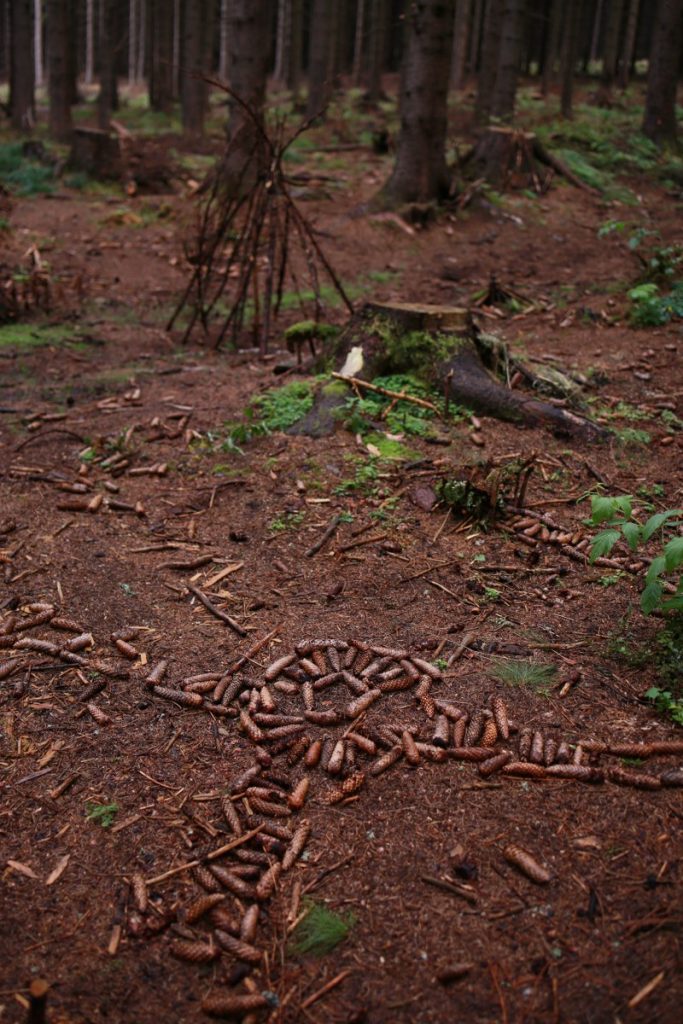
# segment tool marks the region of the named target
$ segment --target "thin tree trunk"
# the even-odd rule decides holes
[[[35,125],[35,68],[33,55],[34,35],[33,17],[34,13],[32,0],[11,0],[10,9],[11,42],[10,63],[10,85],[9,104],[12,127],[19,131],[30,131]]]
[[[391,176],[377,198],[376,205],[393,206],[414,202],[428,202],[445,198],[450,190],[450,178],[445,155],[447,127],[447,103],[454,14],[454,0],[444,0],[440,3],[415,2],[409,7],[406,18],[407,41],[402,68],[399,110],[401,125],[396,162]]]
[[[362,74],[363,44],[365,32],[365,0],[357,0],[354,36],[353,62],[352,69],[352,84],[357,87],[360,83]]]
[[[154,110],[167,113],[171,108],[173,96],[173,76],[174,10],[167,0],[150,0],[149,9],[150,33],[150,45],[148,74],[150,107]]]
[[[608,12],[603,49],[603,63],[600,86],[597,95],[597,104],[606,106],[610,105],[612,88],[616,77],[623,10],[623,0],[611,0]]]
[[[450,89],[459,90],[463,88],[466,76],[466,55],[472,20],[472,0],[457,0],[456,6],[453,45],[450,78]]]
[[[274,72],[273,76],[276,82],[283,83],[285,79],[285,69],[287,61],[286,47],[288,36],[288,23],[291,18],[291,0],[278,0],[277,11],[276,39],[275,62]]]
[[[85,41],[85,83],[90,86],[94,80],[94,39],[95,35],[94,0],[86,0]]]
[[[229,14],[229,0],[221,0],[220,11],[219,34],[219,76],[222,80],[227,81],[229,76],[228,57],[228,36]]]
[[[128,22],[129,26],[128,67],[128,81],[130,85],[136,83],[137,63],[137,21],[138,17],[137,0],[129,0],[129,18]]]
[[[35,73],[35,83],[36,87],[41,87],[45,82],[44,69],[42,7],[42,0],[34,0],[34,51]]]
[[[47,8],[49,49],[48,54],[49,130],[51,137],[61,142],[69,141],[72,133],[71,103],[72,85],[70,74],[69,37],[69,19],[68,0],[48,0]]]
[[[120,42],[116,0],[100,0],[101,5],[100,68],[100,88],[98,96],[98,125],[100,129],[109,130],[112,111],[117,107],[117,62],[118,50]]]
[[[477,96],[475,106],[475,121],[480,127],[489,124],[493,95],[495,86],[501,36],[501,19],[503,8],[503,0],[487,0],[482,46],[481,63],[478,78]]]
[[[504,0],[504,7],[502,19],[500,45],[495,87],[491,105],[491,113],[504,121],[511,121],[514,115],[515,101],[521,54],[525,0]]]
[[[195,0],[186,6],[183,36],[183,53],[181,77],[181,106],[183,133],[186,139],[200,138],[204,132],[204,123],[208,99],[208,87],[201,74],[208,72],[207,47],[208,12],[206,0]]]
[[[312,117],[322,114],[330,99],[332,87],[331,65],[332,49],[333,0],[313,0],[311,19],[308,78],[309,86],[307,109],[307,116]]]
[[[181,42],[181,27],[182,23],[181,18],[181,0],[174,0],[173,15],[172,40],[172,59],[171,82],[172,100],[178,100],[180,96],[180,64]]]
[[[541,90],[543,95],[547,96],[556,74],[556,64],[560,47],[560,32],[563,15],[563,5],[562,0],[551,0],[550,20],[546,42],[545,56],[543,67]]]
[[[632,68],[640,9],[640,0],[629,0],[629,4],[626,25],[620,59],[618,85],[624,91],[628,86]]]
[[[136,80],[141,83],[145,76],[146,54],[147,16],[147,5],[146,0],[139,0],[139,21],[137,63],[136,70]]]
[[[472,14],[467,63],[467,70],[469,74],[475,73],[479,67],[479,59],[485,0],[473,0],[474,5]]]
[[[387,0],[371,0],[368,48],[367,79],[366,97],[369,102],[376,103],[383,99],[382,76],[384,70],[386,47],[387,7]]]
[[[595,14],[591,38],[590,53],[589,61],[592,65],[597,61],[600,50],[600,40],[602,28],[604,0],[598,0],[597,6],[595,10]]]
[[[677,147],[676,97],[682,32],[683,0],[659,0],[657,8],[651,43],[646,104],[642,132],[661,146]]]
[[[289,65],[287,69],[287,86],[296,98],[299,91],[301,79],[303,50],[303,0],[291,0],[291,36]]]
[[[581,16],[582,0],[576,0],[573,4],[565,7],[562,30],[563,36],[561,58],[561,74],[562,78],[561,101],[561,113],[564,118],[569,119],[573,118],[573,87],[578,45],[579,28]]]

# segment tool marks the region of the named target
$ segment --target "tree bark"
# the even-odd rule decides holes
[[[204,133],[204,122],[208,104],[208,86],[202,76],[210,72],[207,48],[209,25],[209,6],[206,0],[194,0],[185,6],[185,15],[183,31],[183,53],[181,73],[181,110],[183,134],[186,139],[200,139]]]
[[[352,67],[352,84],[356,87],[360,84],[362,72],[363,60],[363,47],[365,35],[365,0],[357,0],[354,30],[354,43]]]
[[[100,0],[101,8],[100,67],[100,88],[98,96],[98,127],[106,132],[110,129],[111,115],[118,105],[117,78],[117,62],[118,52],[121,40],[116,0]]]
[[[275,63],[273,77],[276,82],[281,85],[286,82],[286,70],[289,60],[289,44],[291,40],[291,0],[278,0],[277,9],[276,41],[275,52]]]
[[[450,89],[455,90],[461,90],[464,86],[466,75],[466,59],[468,43],[472,21],[472,0],[457,0],[456,5],[453,46],[450,77]]]
[[[642,132],[660,146],[677,147],[676,96],[682,33],[683,0],[659,0],[651,43],[646,104]]]
[[[577,54],[579,29],[581,13],[582,0],[577,0],[574,4],[569,7],[565,8],[563,20],[563,37],[561,59],[561,74],[562,78],[561,97],[561,116],[567,119],[573,119],[573,88]]]
[[[10,59],[10,84],[9,105],[12,128],[19,131],[29,131],[35,126],[35,70],[33,50],[34,41],[33,8],[33,0],[11,0],[10,13],[11,46]]]
[[[309,56],[308,67],[308,100],[306,113],[309,118],[322,115],[330,99],[332,88],[332,29],[334,14],[332,4],[333,0],[313,0],[311,15]]]
[[[467,66],[467,70],[470,75],[479,69],[479,60],[485,0],[473,0],[473,9],[471,19],[471,27],[468,47]]]
[[[496,81],[491,107],[492,115],[504,121],[509,121],[513,119],[521,53],[525,0],[504,0],[504,4]]]
[[[477,125],[484,126],[489,123],[493,96],[496,83],[496,75],[501,37],[501,18],[503,10],[503,0],[487,0],[481,58],[475,107],[475,121]]]
[[[153,110],[166,113],[171,109],[173,97],[173,38],[174,30],[173,5],[166,0],[150,0],[148,11],[150,30],[150,42],[148,80],[150,105]]]
[[[624,91],[628,86],[631,73],[634,55],[640,9],[640,0],[629,0],[627,19],[620,59],[618,85]]]
[[[71,100],[72,92],[70,72],[70,56],[69,33],[70,25],[68,0],[48,0],[47,10],[48,22],[48,81],[49,103],[49,130],[51,137],[60,142],[68,142],[72,134]]]
[[[85,39],[85,70],[84,77],[85,83],[89,85],[93,83],[94,79],[94,61],[95,39],[95,31],[94,0],[86,0]]]
[[[604,8],[604,0],[599,0],[595,9],[591,38],[589,61],[592,65],[597,61],[600,50],[600,46]]]
[[[382,85],[382,75],[385,68],[387,19],[388,15],[387,0],[371,0],[370,9],[370,23],[369,28],[366,81],[367,82],[366,95],[367,102],[378,103],[384,96]]]
[[[601,106],[609,106],[611,102],[611,94],[617,71],[617,62],[620,46],[621,25],[623,13],[623,0],[612,0],[609,6],[603,46],[603,64],[600,85],[597,95],[597,103]]]
[[[388,207],[414,202],[429,202],[446,198],[450,188],[450,176],[446,162],[445,149],[447,129],[447,105],[454,6],[453,0],[414,0],[407,13],[407,44],[401,72],[400,109],[401,124],[396,162],[391,176],[377,198],[377,204]]]
[[[563,5],[562,0],[551,0],[550,18],[546,40],[542,77],[541,91],[543,95],[547,95],[555,78],[557,60],[560,49],[560,35],[563,17]]]
[[[230,0],[220,0],[219,29],[219,57],[218,72],[219,76],[222,80],[227,81],[229,76],[228,43],[229,15],[229,6]]]
[[[302,68],[303,46],[303,0],[291,0],[291,35],[289,64],[287,70],[287,86],[296,98],[300,88]]]
[[[34,0],[34,51],[35,73],[35,85],[40,88],[44,83],[43,37],[43,19],[42,0]]]

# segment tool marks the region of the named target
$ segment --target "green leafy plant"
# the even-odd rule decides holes
[[[683,282],[679,282],[667,295],[661,295],[657,284],[650,282],[640,284],[629,290],[627,294],[632,304],[628,314],[631,325],[638,327],[654,327],[666,325],[673,319],[683,319]]]
[[[303,521],[305,513],[301,512],[285,512],[280,516],[273,520],[269,525],[269,529],[273,532],[281,532],[292,529],[296,529]]]
[[[653,702],[654,705],[659,712],[668,716],[677,724],[683,726],[683,699],[674,696],[671,691],[661,689],[658,687],[652,687],[646,691],[645,697]]]
[[[103,804],[95,802],[88,802],[86,805],[86,816],[87,820],[100,825],[104,829],[111,827],[119,810],[117,803]]]
[[[342,916],[332,911],[325,906],[312,900],[306,900],[305,905],[305,915],[299,922],[294,930],[288,947],[292,953],[299,956],[307,955],[324,956],[330,952],[347,937],[356,920],[355,916],[351,913]]]
[[[627,495],[612,497],[592,495],[590,525],[606,527],[592,539],[590,562],[608,555],[619,541],[625,541],[632,552],[636,552],[656,537],[663,546],[651,561],[646,574],[640,602],[643,613],[648,614],[656,610],[679,612],[683,610],[683,544],[683,536],[678,535],[665,540],[666,536],[683,525],[683,509],[671,509],[651,514],[643,524],[634,514],[632,497]],[[678,580],[675,596],[665,597],[665,577],[678,573]]]

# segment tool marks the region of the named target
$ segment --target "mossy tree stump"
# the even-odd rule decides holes
[[[388,304],[368,303],[350,320],[332,348],[332,362],[343,377],[371,380],[377,376],[410,373],[448,391],[451,402],[482,414],[524,425],[544,426],[563,434],[591,441],[604,438],[605,432],[601,427],[570,411],[521,392],[511,390],[500,382],[486,365],[491,359],[491,351],[478,342],[469,312],[464,308],[418,304],[395,303]],[[338,421],[337,413],[348,395],[348,390],[342,382],[335,382],[320,391],[310,412],[291,429],[290,433],[321,437],[333,432]]]
[[[546,191],[555,172],[575,186],[587,191],[594,192],[560,160],[546,149],[535,134],[501,125],[488,126],[480,135],[476,144],[462,160],[461,169],[471,177],[484,180],[496,189],[502,191],[509,187],[516,188],[531,188],[540,193]]]

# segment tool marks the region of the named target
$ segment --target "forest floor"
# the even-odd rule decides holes
[[[662,621],[639,613],[639,578],[572,558],[535,528],[520,541],[507,515],[486,529],[423,499],[428,489],[483,460],[513,461],[537,453],[525,506],[570,534],[589,538],[590,493],[630,494],[659,511],[683,505],[681,322],[648,329],[629,325],[627,292],[641,271],[628,239],[639,226],[661,233],[660,248],[672,243],[682,219],[683,187],[632,166],[621,170],[616,195],[588,193],[556,179],[547,193],[491,194],[420,229],[388,220],[348,216],[387,178],[394,157],[363,148],[324,150],[375,126],[368,118],[318,128],[298,153],[296,168],[331,178],[299,198],[330,259],[354,298],[461,305],[495,278],[531,301],[486,319],[516,356],[583,375],[589,414],[614,430],[609,443],[593,445],[482,417],[438,423],[438,439],[410,436],[411,459],[385,460],[347,429],[321,441],[274,432],[237,444],[225,443],[250,398],[276,385],[277,339],[266,362],[253,351],[218,352],[163,329],[188,275],[181,242],[192,200],[186,181],[169,194],[128,196],[115,187],[68,188],[15,200],[2,264],[23,265],[32,246],[63,286],[53,312],[0,328],[0,724],[2,895],[0,1019],[23,1021],[31,980],[47,979],[51,1022],[201,1020],[206,996],[267,993],[269,1007],[256,1018],[279,1022],[672,1022],[683,1000],[681,788],[596,785],[554,777],[481,776],[475,761],[435,760],[433,698],[474,717],[501,697],[516,730],[506,744],[517,761],[528,728],[555,742],[652,743],[682,734],[644,695],[650,687],[672,688],[660,675]],[[284,750],[245,782],[269,708],[267,697],[251,722],[220,705],[185,706],[156,694],[144,680],[162,659],[170,662],[162,685],[178,690],[187,677],[223,672],[251,647],[270,635],[241,671],[260,685],[265,667],[310,636],[383,645],[442,668],[428,695],[389,689],[356,720],[342,715],[354,695],[344,684],[315,690],[315,678],[335,670],[335,651],[319,652],[311,689],[281,677],[267,687],[276,713],[301,719],[304,699],[328,715],[303,720],[308,741],[356,730],[380,745],[376,756],[347,743],[346,775],[360,788],[329,802],[341,779],[300,760],[303,743]],[[182,868],[259,826],[264,830],[215,862],[236,867],[216,920],[226,934],[257,894],[261,908],[257,934],[236,954],[211,944],[211,911],[194,920],[207,872]],[[282,838],[264,849],[273,864],[304,818],[311,826],[304,855],[269,888],[253,855],[268,828]],[[584,763],[657,777],[683,760],[663,752],[645,760],[585,750]],[[401,758],[381,774],[372,774],[390,726],[428,743],[416,766]],[[504,857],[508,843],[521,847],[549,871],[550,881],[537,885]],[[289,808],[284,795],[306,774],[311,785],[302,810]],[[186,585],[197,587],[236,622],[243,636],[204,607]],[[63,646],[79,629],[94,637],[70,664]],[[317,554],[305,554],[340,513],[339,528]],[[224,817],[226,795],[240,816],[240,826]],[[306,919],[316,950],[305,953]],[[73,630],[55,628],[54,618],[72,620]]]

